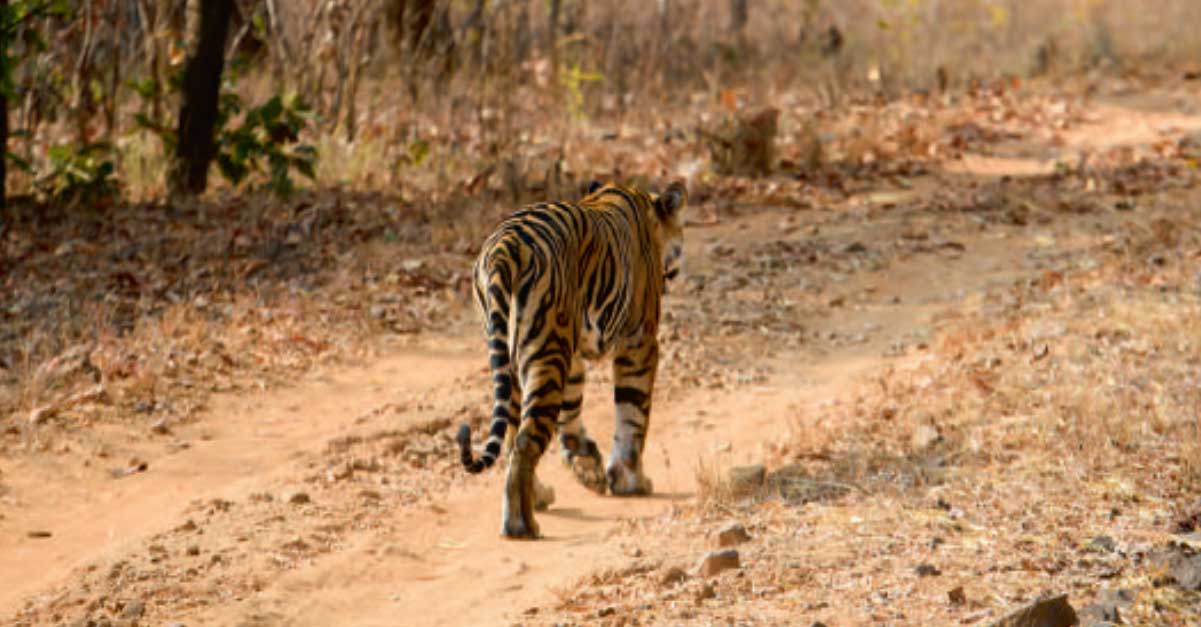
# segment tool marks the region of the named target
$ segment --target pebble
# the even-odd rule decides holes
[[[122,617],[128,619],[139,619],[145,612],[145,606],[143,602],[139,600],[133,600],[126,603],[122,611]]]
[[[933,576],[937,576],[941,575],[941,571],[933,565],[924,563],[919,565],[915,568],[915,572],[921,577]]]
[[[1097,551],[1107,553],[1115,551],[1117,547],[1116,541],[1112,537],[1102,535],[1094,538],[1089,542],[1089,547]]]
[[[1067,601],[1067,594],[1046,598],[1035,602],[1016,611],[996,622],[992,623],[991,627],[1072,627],[1078,624],[1079,620],[1075,611]]]
[[[911,444],[913,449],[919,451],[923,450],[940,441],[942,438],[935,427],[925,424],[921,424],[916,427],[911,437]]]
[[[737,545],[750,540],[752,538],[741,523],[734,522],[729,524],[718,532],[718,544],[722,547],[728,547]]]
[[[302,491],[298,491],[290,495],[287,502],[294,504],[306,504],[311,502],[311,498],[307,493]]]
[[[729,569],[736,569],[741,567],[739,554],[736,549],[725,549],[723,550],[711,552],[702,558],[697,568],[699,574],[706,577],[710,577]]]
[[[1197,553],[1189,547],[1182,545],[1175,544],[1152,555],[1153,563],[1166,572],[1166,576],[1162,578],[1164,583],[1169,583],[1190,591],[1201,591],[1201,553]]]
[[[688,575],[683,569],[678,566],[670,566],[664,570],[660,577],[661,584],[667,586],[673,586],[688,579]]]

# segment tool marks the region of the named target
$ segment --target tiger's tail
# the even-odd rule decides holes
[[[487,317],[487,333],[494,393],[494,408],[488,436],[482,453],[478,459],[473,458],[470,426],[465,423],[460,426],[456,439],[459,446],[461,462],[467,472],[476,474],[492,466],[501,453],[509,423],[517,421],[517,416],[513,415],[512,395],[514,390],[515,374],[511,361],[510,342],[510,316],[513,302],[512,293],[514,266],[501,256],[487,255],[476,270],[476,298]]]

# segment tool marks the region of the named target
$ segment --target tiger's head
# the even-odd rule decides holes
[[[668,282],[676,278],[680,273],[683,257],[683,225],[682,212],[687,200],[687,192],[685,184],[681,181],[674,181],[662,194],[637,192],[637,196],[649,201],[643,209],[651,219],[654,242],[661,254],[662,274],[664,281],[663,290],[666,292]],[[587,188],[587,197],[603,190],[607,186],[594,180]]]
[[[666,291],[666,282],[671,281],[677,277],[681,269],[683,258],[683,208],[687,200],[687,191],[683,182],[675,181],[661,194],[651,194],[657,221],[657,234],[662,253],[663,274],[665,281],[664,288]]]

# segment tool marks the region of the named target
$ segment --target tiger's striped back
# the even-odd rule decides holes
[[[599,186],[577,203],[544,203],[526,207],[503,221],[485,242],[473,270],[475,300],[485,319],[495,400],[488,439],[478,460],[472,457],[469,428],[464,424],[459,433],[461,460],[468,472],[477,473],[491,466],[500,455],[509,427],[521,427],[520,444],[544,452],[561,423],[560,413],[578,415],[578,397],[571,388],[577,380],[582,393],[583,372],[577,361],[654,345],[666,275],[674,276],[681,255],[682,235],[678,217],[685,198],[683,185],[676,183],[661,196],[618,185]],[[616,356],[615,367],[638,361],[631,384],[615,388],[615,401],[633,404],[643,415],[647,415],[658,349],[656,344],[647,355]],[[639,450],[646,433],[643,425],[634,434]]]

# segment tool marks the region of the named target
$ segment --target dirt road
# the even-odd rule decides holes
[[[285,500],[305,488],[306,475],[329,465],[329,442],[416,427],[467,404],[476,412],[486,405],[486,382],[474,336],[427,337],[368,366],[316,374],[288,388],[242,398],[219,398],[208,418],[173,435],[172,442],[190,444],[185,448],[139,446],[131,454],[147,460],[150,469],[116,481],[100,468],[67,481],[54,476],[53,460],[36,459],[9,470],[21,517],[5,518],[0,578],[20,584],[3,590],[0,607],[10,614],[32,595],[70,588],[81,572],[156,556],[153,573],[184,573],[183,582],[161,587],[144,601],[156,617],[154,604],[166,601],[162,619],[202,625],[285,624],[290,625],[501,624],[519,617],[522,610],[552,601],[556,587],[628,557],[609,535],[621,521],[661,515],[696,493],[698,465],[762,462],[764,445],[787,436],[791,422],[812,405],[833,401],[861,374],[881,366],[883,350],[951,301],[1016,273],[1008,264],[1023,254],[1010,240],[962,241],[974,251],[970,264],[953,265],[935,254],[896,264],[876,288],[884,304],[855,311],[838,322],[815,320],[817,336],[855,338],[817,358],[809,347],[775,353],[775,375],[731,390],[686,389],[657,404],[647,463],[659,493],[646,499],[598,498],[577,485],[555,457],[548,457],[541,476],[557,490],[557,502],[542,518],[546,540],[536,543],[507,542],[497,537],[501,471],[470,478],[457,473],[448,447],[438,471],[446,490],[409,499],[404,492],[381,499],[363,498],[355,481],[335,481],[309,497],[324,506],[319,514]],[[246,534],[254,534],[253,545],[284,554],[309,529],[334,529],[328,548],[285,563],[261,563],[253,551],[242,551]],[[706,237],[754,239],[780,216],[768,214],[712,229],[690,245],[692,255],[703,260]],[[608,443],[612,429],[605,383],[594,380],[586,392],[586,417],[599,442]],[[184,609],[194,591],[184,583],[193,564],[200,564],[201,596],[212,596],[211,604]],[[372,486],[391,475],[391,485],[405,485],[404,467],[373,473]],[[192,520],[199,524],[200,541],[194,532],[172,533]],[[49,530],[51,538],[27,538],[26,530]],[[123,603],[120,585],[105,602]],[[208,504],[233,503],[225,513]],[[233,553],[225,562],[209,558]],[[844,285],[850,294],[863,285]],[[28,564],[45,565],[31,573]]]
[[[628,561],[631,549],[622,530],[636,521],[665,516],[695,495],[710,468],[765,461],[772,447],[817,406],[837,402],[866,375],[921,354],[923,339],[956,313],[982,306],[980,294],[1045,270],[1053,251],[1071,250],[1074,224],[984,230],[975,219],[905,207],[908,200],[933,193],[944,182],[932,177],[883,197],[852,197],[840,211],[801,216],[793,211],[758,208],[688,233],[689,273],[699,278],[671,296],[669,326],[679,350],[661,366],[664,382],[658,393],[646,462],[658,494],[642,499],[598,498],[577,485],[552,452],[539,473],[557,491],[557,502],[539,518],[546,539],[532,544],[498,538],[501,471],[470,478],[458,470],[451,433],[460,420],[482,421],[488,398],[484,351],[468,309],[452,334],[399,341],[380,349],[384,356],[367,364],[316,371],[289,387],[247,395],[218,397],[204,419],[154,438],[98,433],[86,467],[63,461],[79,451],[6,459],[2,474],[8,489],[0,532],[0,615],[17,624],[59,624],[102,614],[141,624],[240,625],[484,625],[521,622],[581,576]],[[1196,118],[1142,116],[1132,128],[1128,112],[1104,111],[1069,143],[1099,136],[1117,142],[1105,128],[1121,126],[1123,142],[1149,143],[1165,125],[1201,128]],[[606,375],[591,376],[586,392],[585,421],[605,449],[613,431]],[[755,266],[765,243],[810,247],[776,249],[776,266]],[[111,471],[140,463],[146,470],[115,479]],[[1042,158],[1006,166],[1036,170],[1051,162]],[[811,254],[830,260],[826,265],[796,261]],[[766,317],[762,320],[739,314],[739,304]],[[988,176],[1009,173],[991,159]]]

